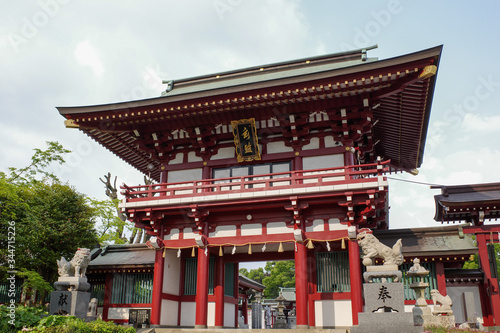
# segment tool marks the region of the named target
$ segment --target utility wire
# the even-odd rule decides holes
[[[388,179],[404,182],[412,183],[422,185],[432,186],[439,187],[445,187],[445,185],[434,184],[430,183],[421,182],[408,180],[400,179],[387,176],[385,177]]]

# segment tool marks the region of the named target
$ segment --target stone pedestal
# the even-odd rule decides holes
[[[365,312],[358,314],[359,325],[351,328],[351,332],[362,333],[366,332],[375,333],[389,333],[393,332],[397,333],[406,332],[404,333],[420,332],[424,331],[422,327],[414,326],[413,314],[404,312],[404,285],[401,283],[365,283],[363,287],[365,302]]]
[[[90,296],[90,292],[86,292],[90,289],[90,285],[87,281],[87,277],[77,277],[63,276],[58,278],[58,281],[53,284],[56,290],[51,293],[50,306],[49,314],[58,314],[62,315],[67,314],[75,316],[78,318],[85,319],[89,308]]]
[[[413,307],[413,316],[415,325],[424,326],[430,326],[451,327],[455,327],[455,315],[432,315],[430,307]]]
[[[274,324],[274,329],[287,329],[289,328],[285,316],[278,316]]]
[[[414,306],[421,307],[427,307],[427,302],[425,296],[425,290],[429,285],[428,283],[420,282],[413,282],[409,287],[415,291],[416,297],[416,305]]]
[[[81,319],[85,319],[87,315],[88,307],[90,300],[90,292],[74,291],[51,291],[50,306],[50,310],[49,312],[52,316],[53,314],[62,315],[67,314],[75,316]]]
[[[413,314],[413,318],[415,325],[421,326],[425,326],[429,325],[430,320],[431,316],[432,316],[430,307],[423,307],[415,306],[412,311]]]
[[[382,265],[378,266],[367,266],[366,271],[363,275],[364,280],[368,283],[372,283],[374,278],[381,278],[384,282],[388,278],[392,278],[394,282],[400,282],[402,278],[402,272],[399,270],[397,265]]]
[[[90,289],[90,285],[86,277],[59,277],[57,282],[53,283],[56,290],[61,291],[87,291]]]
[[[359,313],[358,315],[359,325],[351,328],[351,333],[418,333],[423,332],[423,327],[419,326],[414,326],[413,317],[413,313],[400,313],[393,312],[389,313]]]

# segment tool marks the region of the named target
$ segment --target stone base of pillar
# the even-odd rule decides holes
[[[90,292],[74,291],[51,291],[50,305],[50,309],[49,313],[52,315],[56,314],[61,315],[71,315],[81,319],[85,319],[88,311],[90,299]]]

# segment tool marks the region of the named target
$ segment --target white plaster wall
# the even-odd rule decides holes
[[[217,226],[214,232],[209,233],[209,237],[235,237],[236,235],[236,226],[232,225],[228,225],[224,226]]]
[[[272,223],[267,223],[267,234],[278,234],[289,233],[293,233],[293,229],[291,228],[287,228],[286,223],[284,222],[270,222]]]
[[[219,149],[217,154],[211,157],[211,160],[225,159],[229,158],[233,158],[235,155],[235,147],[224,147],[226,148],[221,148]]]
[[[315,169],[332,168],[337,167],[344,166],[344,158],[343,154],[337,154],[333,155],[328,155],[308,157],[303,157],[303,169],[306,170]]]
[[[179,164],[183,162],[183,160],[184,154],[182,153],[177,153],[174,159],[173,159],[168,163],[169,165],[174,164]]]
[[[336,144],[338,143],[334,140],[333,136],[325,136],[324,140],[325,142],[325,148],[337,147],[341,144]]]
[[[169,294],[175,295],[179,295],[180,273],[180,258],[177,258],[176,250],[166,250],[165,255],[164,275],[163,286],[163,292]]]
[[[447,286],[446,290],[452,301],[452,309],[454,313],[457,323],[462,323],[468,320],[474,318],[466,318],[464,306],[463,293],[468,292],[472,293],[474,298],[474,304],[476,316],[482,319],[482,307],[481,307],[479,290],[478,286]]]
[[[198,162],[204,160],[200,157],[196,156],[196,153],[193,151],[192,151],[188,153],[188,162]]]
[[[177,326],[178,316],[178,302],[170,300],[162,300],[162,304],[160,321],[160,325]]]
[[[195,324],[196,303],[194,302],[182,302],[181,305],[181,316],[180,325],[183,326],[194,326]]]
[[[253,223],[254,224],[245,224],[241,225],[241,234],[242,236],[257,235],[262,235],[262,225]]]
[[[293,150],[293,148],[291,147],[287,147],[283,141],[277,141],[273,142],[269,142],[267,145],[267,153],[269,154],[287,152],[292,152]]]
[[[302,147],[304,148],[301,149],[305,150],[318,149],[319,147],[319,138],[315,137],[313,138],[311,138],[310,143]]]
[[[320,231],[324,231],[324,220],[320,219],[315,219],[317,220],[314,220],[311,226],[307,226],[306,228],[306,232],[313,232]]]
[[[327,327],[352,326],[352,317],[351,300],[322,300],[320,301],[315,301],[315,321],[316,327]]]
[[[346,225],[341,224],[339,219],[337,218],[330,218],[328,222],[329,230],[333,231],[334,230],[346,230],[348,226]]]
[[[168,176],[167,178],[169,183],[175,183],[187,181],[191,181],[198,180],[202,179],[202,169],[200,168],[196,168],[194,169],[178,170],[170,171],[168,172]]]
[[[179,239],[179,229],[175,228],[173,228],[168,235],[164,235],[164,239],[167,240],[174,240]]]
[[[215,325],[215,302],[208,302],[207,319],[207,326],[210,327],[214,327]]]
[[[193,231],[192,228],[185,228],[183,231],[183,239],[195,239],[196,236]]]
[[[236,308],[235,304],[228,303],[224,303],[224,327],[229,327],[234,328],[235,326],[235,314]]]

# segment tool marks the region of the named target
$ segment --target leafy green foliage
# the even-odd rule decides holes
[[[475,332],[483,332],[483,331],[475,329],[463,329],[451,327],[434,326],[430,325],[432,326],[426,326],[424,329],[424,333],[456,333]]]
[[[118,203],[118,199],[112,200],[100,200],[90,199],[90,204],[93,208],[94,216],[94,222],[96,229],[98,239],[100,244],[122,244],[126,241],[121,236],[121,232],[117,232],[117,230],[124,230],[125,222],[119,218],[116,214]]]
[[[45,317],[40,320],[37,326],[41,328],[42,327],[49,327],[62,326],[67,324],[78,319],[74,316],[53,315],[52,315]]]
[[[257,282],[262,283],[263,283],[263,279],[265,278],[265,273],[263,268],[261,267],[260,267],[256,269],[252,269],[249,271],[245,268],[240,269],[239,273],[240,272],[243,275]]]
[[[93,224],[94,220],[94,211],[87,201],[87,197],[79,193],[69,185],[60,183],[57,178],[46,169],[53,163],[65,163],[62,155],[69,152],[56,142],[47,142],[47,150],[36,149],[29,166],[20,169],[10,168],[8,174],[0,172],[0,230],[2,234],[12,236],[11,238],[4,237],[0,238],[0,273],[5,274],[6,269],[34,271],[41,275],[47,282],[53,282],[57,272],[56,260],[63,256],[70,259],[78,247],[92,247],[98,243]],[[15,262],[15,267],[8,266]]]
[[[36,180],[36,176],[43,176],[42,178],[52,179],[54,181],[58,181],[58,178],[53,174],[47,171],[46,168],[52,163],[64,164],[65,160],[61,155],[72,152],[66,149],[60,144],[58,142],[48,141],[47,144],[48,147],[45,151],[38,148],[33,149],[35,152],[31,158],[31,164],[26,167],[20,169],[12,167],[9,168],[10,176],[8,179],[11,182],[21,182],[28,183]]]
[[[463,266],[462,268],[465,269],[479,269],[479,258],[478,254],[473,255],[473,260],[466,261]],[[496,255],[496,262],[498,275],[500,278],[500,244],[496,243],[498,244],[494,244],[494,248]]]
[[[18,269],[25,268],[38,272],[48,281],[53,281],[57,272],[56,260],[63,256],[70,260],[78,247],[86,247],[93,248],[97,242],[97,238],[93,229],[93,209],[87,204],[86,197],[68,185],[64,185],[57,183],[50,184],[44,183],[31,183],[22,199],[31,208],[24,212],[24,216],[16,222],[16,262]]]
[[[26,307],[18,305],[12,312],[5,304],[0,307],[0,332],[7,333],[14,333],[19,331],[24,327],[31,327],[37,325],[41,318],[42,314],[46,314],[43,308],[39,307]]]
[[[37,326],[33,328],[30,332],[57,333],[72,333],[76,332],[83,333],[135,333],[136,331],[133,327],[119,326],[111,322],[107,322],[100,320],[89,322],[85,322],[82,320],[72,316],[58,316],[54,315],[42,319]]]
[[[294,261],[271,261],[266,263],[264,270],[262,267],[255,269],[248,270],[244,268],[239,270],[241,274],[266,286],[263,294],[264,298],[273,299],[278,298],[280,287],[286,288],[291,287],[295,287],[295,265]]]
[[[265,276],[262,282],[267,287],[264,291],[264,297],[273,299],[278,297],[279,293],[280,287],[295,287],[295,261],[272,261],[266,263],[265,270],[269,275]]]
[[[0,332],[5,333],[14,333],[23,331],[33,332],[56,333],[72,333],[76,332],[83,333],[135,333],[135,329],[131,327],[119,326],[111,322],[105,322],[101,320],[92,321],[87,323],[73,316],[66,316],[54,315],[46,316],[47,312],[41,307],[26,307],[18,305],[12,311],[4,305],[0,307]]]
[[[53,290],[50,283],[44,280],[42,276],[36,272],[28,270],[24,268],[17,272],[18,276],[24,279],[24,282],[22,286],[24,292],[29,296],[29,292],[35,290],[42,293],[42,294],[47,293]]]

